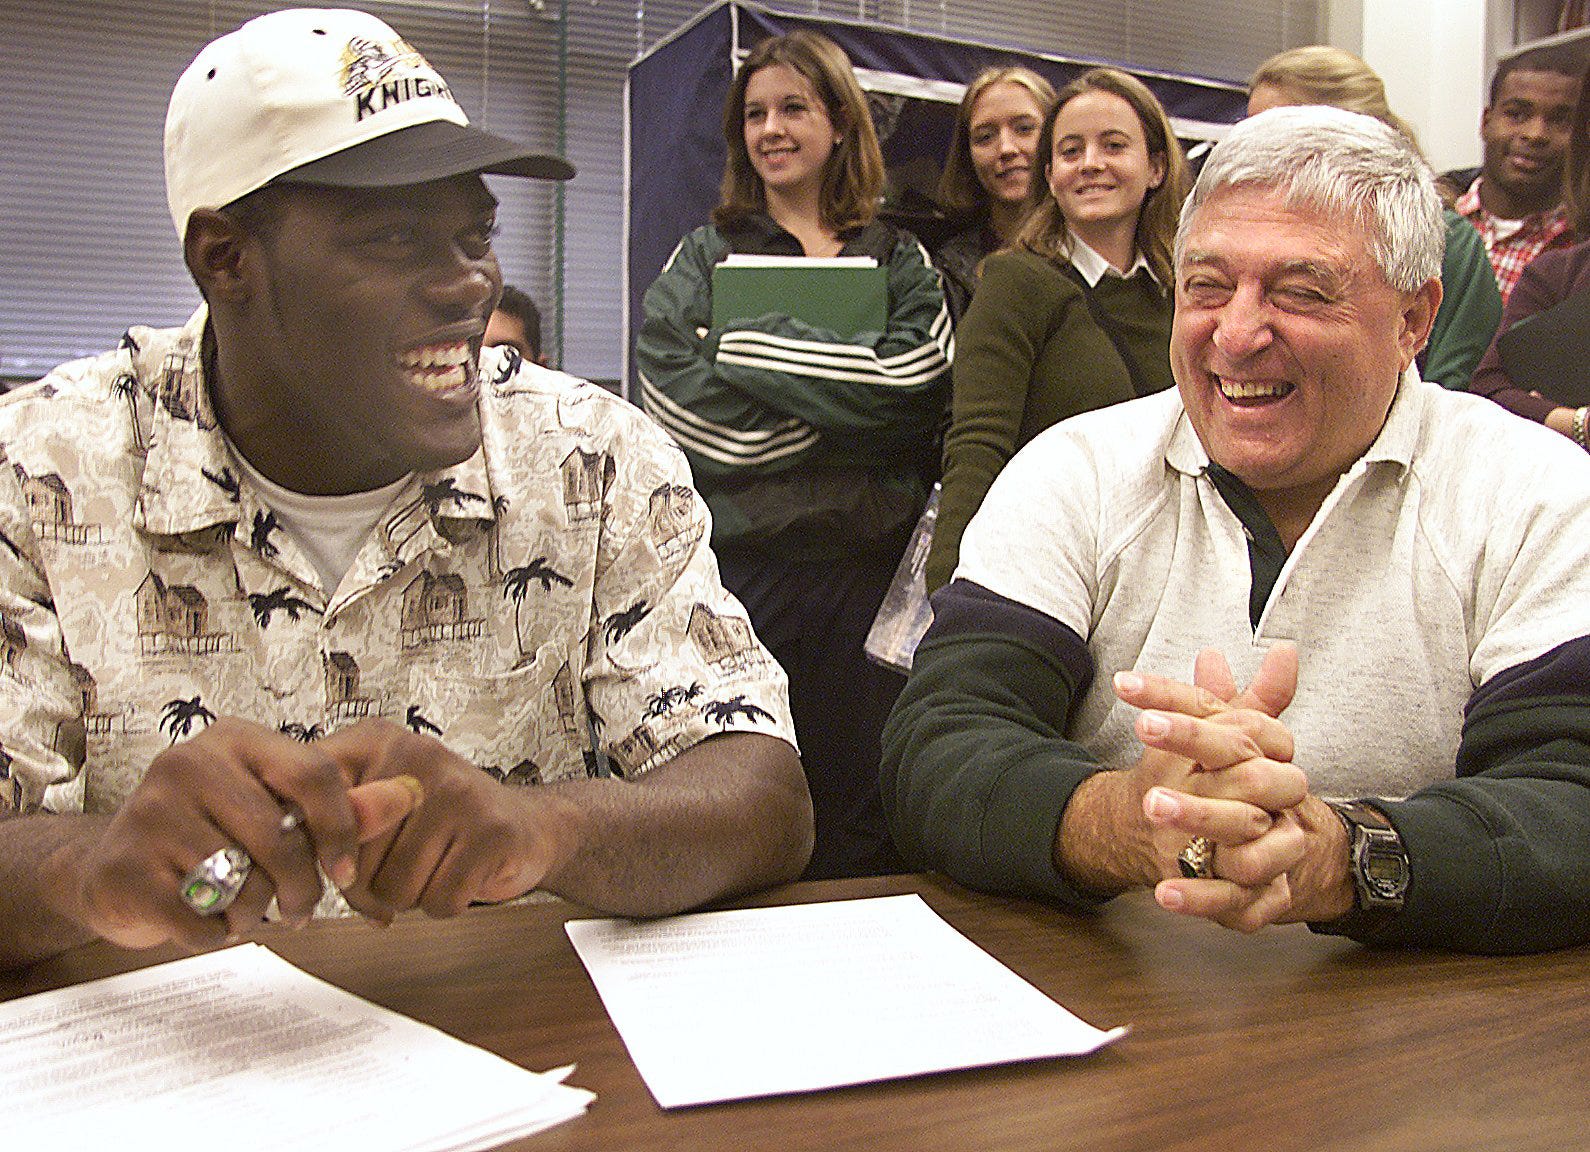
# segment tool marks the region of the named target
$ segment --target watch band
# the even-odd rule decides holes
[[[1343,822],[1349,840],[1349,866],[1355,889],[1355,908],[1337,920],[1315,926],[1322,932],[1354,936],[1369,935],[1383,928],[1401,911],[1411,877],[1410,861],[1395,828],[1381,810],[1362,800],[1323,799]]]

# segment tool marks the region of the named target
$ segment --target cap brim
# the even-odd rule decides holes
[[[561,181],[573,178],[576,169],[561,157],[528,151],[519,144],[471,126],[463,126],[447,121],[432,121],[394,131],[302,165],[276,177],[271,183],[303,183],[350,187],[388,187],[421,183],[472,173],[517,176]]]

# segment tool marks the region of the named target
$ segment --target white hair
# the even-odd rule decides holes
[[[1274,108],[1238,123],[1211,152],[1181,212],[1175,250],[1176,265],[1180,266],[1190,222],[1203,204],[1226,187],[1255,186],[1275,191],[1288,207],[1303,206],[1356,221],[1366,229],[1369,250],[1393,289],[1411,293],[1439,274],[1445,246],[1445,226],[1430,170],[1409,138],[1374,118],[1332,107],[1311,105]]]

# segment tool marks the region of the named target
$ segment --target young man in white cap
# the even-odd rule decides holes
[[[357,11],[291,10],[261,17],[205,47],[176,85],[167,119],[166,164],[171,213],[205,303],[182,330],[131,329],[116,352],[66,365],[0,404],[0,644],[0,964],[24,963],[97,936],[134,948],[174,940],[198,948],[248,931],[274,899],[290,924],[340,904],[324,874],[352,907],[381,921],[414,906],[436,916],[542,889],[620,914],[661,914],[798,875],[811,848],[811,816],[780,672],[715,576],[704,509],[680,455],[639,413],[596,388],[480,345],[502,278],[492,250],[495,202],[480,173],[568,179],[570,166],[471,127],[440,76],[384,23]]]

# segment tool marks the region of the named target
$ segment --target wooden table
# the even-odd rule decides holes
[[[268,929],[261,940],[294,963],[370,1000],[440,1027],[536,1071],[577,1061],[574,1082],[599,1096],[587,1116],[507,1147],[514,1149],[892,1150],[966,1152],[1000,1149],[1197,1149],[1203,1152],[1331,1148],[1332,1152],[1572,1149],[1590,1148],[1590,947],[1540,956],[1492,958],[1370,951],[1293,926],[1246,937],[1162,913],[1145,897],[1126,897],[1094,916],[972,893],[934,876],[905,876],[789,886],[746,903],[782,903],[918,892],[958,929],[1085,1020],[1101,1027],[1131,1024],[1129,1035],[1093,1056],[937,1075],[899,1082],[664,1112],[650,1098],[561,927],[581,910],[558,903],[478,910],[451,922],[406,918],[385,932],[357,922],[322,922],[300,933]],[[0,975],[0,1000],[174,958],[169,950],[134,955],[96,944],[19,974]]]

